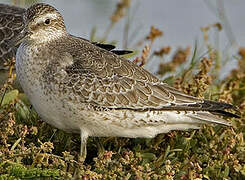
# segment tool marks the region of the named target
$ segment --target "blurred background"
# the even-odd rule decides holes
[[[245,27],[244,23],[245,11],[245,0],[187,0],[183,1],[177,0],[156,0],[152,1],[146,0],[132,0],[129,8],[125,14],[124,18],[120,19],[112,28],[110,18],[116,10],[117,5],[120,0],[74,0],[70,1],[64,0],[46,0],[42,1],[26,0],[0,0],[1,3],[12,4],[23,7],[27,7],[36,2],[44,2],[52,5],[58,9],[64,17],[67,28],[71,34],[93,40],[98,41],[106,37],[106,42],[114,42],[119,49],[123,48],[137,50],[141,50],[143,45],[138,42],[149,33],[151,25],[163,31],[163,36],[155,41],[153,47],[155,49],[159,49],[164,46],[171,46],[172,49],[189,46],[193,48],[197,44],[199,57],[208,52],[203,42],[203,33],[201,30],[202,27],[206,27],[212,24],[219,23],[222,25],[222,31],[218,32],[214,29],[209,32],[210,42],[216,48],[220,51],[227,60],[226,71],[235,67],[236,63],[233,59],[237,52],[237,48],[245,44]],[[154,71],[154,67],[150,63],[145,67]],[[166,58],[156,62],[155,66],[162,61],[168,61]],[[170,54],[174,53],[173,49]]]
[[[144,0],[133,0],[129,11],[129,15],[132,20],[132,31],[137,29],[139,34],[147,33],[150,26],[153,25],[164,31],[165,35],[162,43],[169,44],[170,46],[193,45],[194,40],[200,37],[200,27],[218,22],[223,23],[226,22],[220,22],[227,19],[235,37],[231,37],[240,45],[245,44],[244,18],[245,16],[245,0],[188,0],[183,1],[175,0],[156,0],[152,1]],[[64,0],[53,0],[35,1],[25,0],[27,1],[0,0],[1,3],[12,4],[17,4],[18,6],[27,7],[33,3],[38,2],[44,2],[55,6],[63,15],[68,29],[70,33],[88,38],[92,28],[96,26],[99,33],[103,33],[110,22],[109,19],[113,13],[119,0],[74,0],[70,1]],[[117,24],[109,37],[110,39],[122,41],[123,28],[126,20],[123,20]],[[225,32],[221,34],[225,36]],[[225,43],[230,43],[226,41]]]

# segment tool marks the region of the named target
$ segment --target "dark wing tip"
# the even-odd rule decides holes
[[[115,54],[119,55],[123,55],[133,53],[133,51],[127,50],[111,50],[111,52],[113,52]]]
[[[96,46],[106,50],[110,51],[116,48],[114,45],[109,44],[105,44],[97,42],[93,42],[92,44],[96,45]]]
[[[96,45],[96,46],[106,50],[110,51],[115,54],[118,55],[123,55],[133,53],[133,51],[127,50],[115,50],[116,47],[115,46],[110,44],[106,44],[95,42],[91,43],[95,45]]]
[[[225,111],[219,110],[215,110],[217,111],[210,111],[212,114],[225,116],[228,117],[241,118],[241,116],[236,114]]]
[[[241,118],[239,114],[240,114],[240,112],[236,107],[232,105],[227,103],[214,101],[204,100],[203,105],[210,108],[207,108],[209,109],[207,110],[213,114],[220,115],[228,117]],[[227,110],[233,110],[237,113],[236,114],[226,111]]]

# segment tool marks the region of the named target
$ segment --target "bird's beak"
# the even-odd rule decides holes
[[[18,35],[9,41],[9,47],[13,47],[17,46],[22,43],[25,39],[28,33],[28,29],[26,28],[24,28]]]

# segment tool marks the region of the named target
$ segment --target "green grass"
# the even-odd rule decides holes
[[[214,126],[203,126],[200,130],[180,131],[175,131],[165,134],[161,134],[152,139],[105,138],[90,138],[87,145],[88,153],[86,161],[82,164],[78,159],[80,148],[80,140],[79,135],[69,134],[50,126],[41,120],[26,98],[24,94],[13,88],[11,81],[6,81],[5,85],[1,90],[0,119],[0,179],[70,179],[75,176],[85,179],[186,179],[245,179],[245,118],[244,114],[245,110],[245,49],[240,49],[237,58],[239,66],[235,69],[223,80],[219,80],[219,73],[223,67],[223,60],[227,57],[222,57],[220,52],[211,43],[206,43],[209,50],[203,56],[197,53],[198,48],[195,44],[192,54],[186,50],[177,50],[175,55],[183,58],[171,58],[168,63],[161,64],[159,68],[166,68],[169,72],[159,70],[159,77],[171,72],[174,76],[169,77],[166,81],[177,88],[189,94],[214,100],[222,100],[236,105],[241,112],[241,119],[230,119],[233,127]],[[151,33],[150,39],[143,38],[143,43],[151,45],[158,36]],[[162,57],[150,52],[142,52],[143,56],[157,59]]]

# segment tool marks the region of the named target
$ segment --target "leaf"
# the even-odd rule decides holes
[[[31,105],[26,95],[27,94],[21,93],[20,92],[18,97],[25,105],[30,106]]]
[[[9,104],[18,98],[19,91],[16,89],[14,90],[13,90],[5,94],[2,101],[1,106],[3,106]]]
[[[138,158],[139,157],[143,157],[142,158],[144,162],[145,163],[146,163],[156,160],[156,155],[153,153],[137,153]]]
[[[23,103],[17,103],[16,106],[18,115],[23,119],[29,119],[30,115],[30,109]]]

